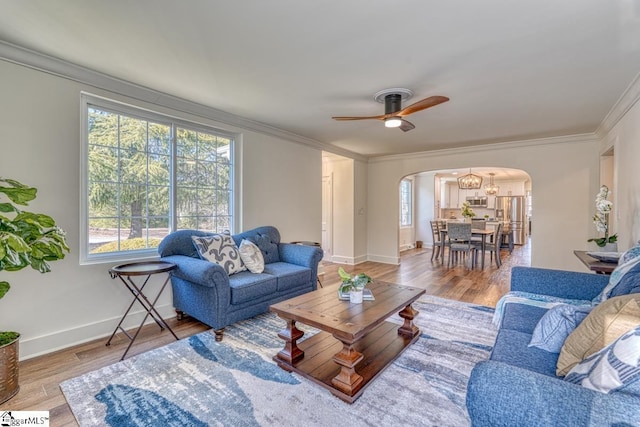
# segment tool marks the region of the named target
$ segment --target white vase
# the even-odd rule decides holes
[[[602,246],[597,246],[596,244],[596,248],[595,252],[618,252],[618,244],[616,243],[607,243],[606,245]]]
[[[363,290],[352,290],[349,294],[351,303],[359,304],[363,302]]]

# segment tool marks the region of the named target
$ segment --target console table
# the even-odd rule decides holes
[[[617,263],[609,262],[604,262],[592,257],[587,254],[587,251],[574,250],[575,255],[588,269],[597,273],[598,274],[611,274],[616,267],[617,267]]]

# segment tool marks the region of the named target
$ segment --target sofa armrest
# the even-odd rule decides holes
[[[214,263],[200,259],[182,255],[173,255],[162,257],[161,260],[175,264],[177,267],[171,274],[187,281],[207,287],[224,287],[229,288],[229,277],[223,267]]]
[[[575,384],[496,361],[484,361],[477,364],[472,371],[467,388],[467,408],[473,427],[496,426],[609,426],[618,425],[623,426],[640,425],[640,398],[622,393],[606,394],[591,390]]]
[[[280,260],[283,262],[294,264],[310,268],[317,271],[317,267],[324,254],[323,253],[320,247],[285,243],[278,244]]]
[[[527,267],[513,267],[511,271],[511,291],[520,291],[553,296],[570,299],[579,299],[590,300],[597,296],[600,292],[607,284],[610,276],[595,274],[569,271]]]

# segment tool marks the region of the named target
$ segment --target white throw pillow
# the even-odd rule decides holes
[[[210,236],[201,236],[203,237],[192,236],[192,240],[197,251],[202,259],[218,264],[224,268],[228,275],[247,270],[243,264],[237,247],[232,237],[228,234],[215,234]]]
[[[262,273],[264,270],[264,258],[260,249],[252,242],[248,240],[244,239],[241,243],[239,249],[240,256],[242,260],[247,268],[251,273]]]

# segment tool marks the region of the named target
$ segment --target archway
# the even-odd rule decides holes
[[[421,242],[424,247],[431,248],[433,243],[430,221],[439,219],[448,220],[460,220],[463,202],[470,202],[476,217],[492,222],[502,222],[513,230],[513,244],[521,245],[529,240],[533,219],[533,195],[531,178],[527,172],[519,169],[496,167],[471,167],[473,168],[447,169],[421,172],[404,176],[398,186],[399,202],[399,217],[398,234],[399,252],[416,247],[416,242]],[[403,214],[402,210],[407,208],[405,200],[403,205],[403,182],[410,182],[412,187],[411,200],[412,217],[413,221],[411,225],[402,222]],[[474,189],[459,188],[458,178],[471,173],[482,178],[481,187]],[[494,192],[485,187],[492,183],[497,188]]]

